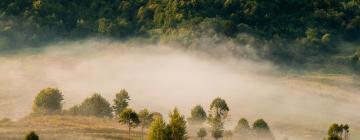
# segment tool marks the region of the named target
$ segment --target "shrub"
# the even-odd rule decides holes
[[[33,113],[38,114],[57,114],[61,112],[62,106],[63,95],[62,94],[58,89],[54,88],[46,88],[42,90],[41,90],[36,97],[33,104]]]
[[[112,117],[112,109],[109,102],[99,94],[97,92],[90,97],[86,98],[80,105],[76,105],[68,110],[67,113],[71,115],[93,116],[100,117]]]
[[[39,136],[33,131],[32,131],[25,136],[25,140],[39,140]]]

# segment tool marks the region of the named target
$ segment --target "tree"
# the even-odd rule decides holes
[[[79,106],[75,106],[70,109],[70,112],[74,113],[73,115],[93,116],[100,117],[112,117],[112,110],[110,106],[110,103],[98,93],[94,93],[91,97],[86,98]]]
[[[131,139],[131,129],[132,127],[136,127],[140,122],[139,118],[136,112],[129,108],[127,108],[123,110],[119,115],[119,121],[121,124],[125,124],[129,127],[128,128],[129,139]]]
[[[36,114],[57,114],[61,112],[62,106],[63,96],[61,92],[58,89],[54,88],[46,88],[42,90],[41,90],[35,98],[33,105],[33,112]]]
[[[201,140],[205,137],[207,136],[207,132],[205,128],[200,128],[197,133],[197,135]]]
[[[196,105],[191,111],[191,116],[192,117],[188,118],[188,122],[191,123],[196,124],[200,124],[204,122],[205,120],[206,122],[207,115],[205,111],[201,105]]]
[[[25,136],[25,140],[39,140],[39,136],[33,131],[32,131]]]
[[[274,138],[267,123],[262,119],[259,119],[255,121],[253,125],[253,130],[256,137],[259,137],[265,139],[269,139],[273,140]]]
[[[142,133],[142,137],[143,139],[144,128],[150,127],[149,126],[151,123],[153,119],[153,116],[149,113],[147,109],[142,109],[144,110],[139,111],[138,115],[139,117],[141,127],[142,131],[141,129]]]
[[[231,139],[233,135],[232,131],[231,130],[228,130],[224,131],[224,137],[227,139],[231,138],[229,139]]]
[[[209,123],[211,126],[211,130],[212,136],[216,139],[223,137],[224,127],[223,125],[224,121],[227,117],[227,115],[229,111],[229,109],[225,100],[218,97],[219,98],[214,99],[210,105],[210,111],[208,119]]]
[[[243,118],[239,120],[235,128],[235,132],[239,134],[243,137],[245,138],[249,136],[250,131],[250,127],[248,121],[244,118]]]
[[[340,124],[340,125],[335,123],[333,124],[329,127],[328,133],[328,137],[324,139],[329,140],[348,140],[349,136],[349,126],[347,124],[343,125],[345,124]]]
[[[128,107],[128,106],[130,99],[130,98],[127,91],[125,89],[121,89],[119,93],[116,94],[116,98],[112,101],[114,101],[114,103],[113,107],[115,114],[119,114],[120,113],[127,107]]]
[[[185,119],[183,115],[180,115],[180,113],[177,108],[174,108],[174,110],[170,112],[169,116],[170,118],[170,120],[167,128],[169,129],[169,139],[174,140],[186,140],[188,139],[186,129],[186,123]]]
[[[165,140],[166,136],[165,133],[166,125],[163,119],[162,118],[162,117],[157,116],[152,122],[149,129],[148,136],[148,140]]]

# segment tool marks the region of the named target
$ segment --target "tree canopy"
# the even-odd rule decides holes
[[[33,113],[38,114],[57,114],[61,112],[62,106],[63,96],[61,92],[58,89],[54,88],[46,88],[42,90],[41,90],[35,98],[33,105]]]

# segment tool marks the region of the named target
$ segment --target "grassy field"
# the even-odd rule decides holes
[[[360,81],[357,76],[349,75],[339,75],[312,73],[301,75],[291,75],[283,76],[280,81],[295,91],[303,91],[300,93],[312,95],[309,97],[321,97],[321,99],[326,99],[326,103],[334,101],[334,103],[347,103],[342,105],[349,108],[341,110],[336,109],[333,113],[332,110],[325,110],[321,113],[315,112],[307,116],[315,116],[322,113],[322,119],[312,120],[292,121],[290,117],[289,120],[274,119],[269,122],[271,128],[277,139],[281,140],[285,137],[289,136],[290,140],[319,140],[326,136],[328,126],[332,123],[349,123],[350,128],[351,139],[355,140],[360,138],[360,123],[359,114],[356,109],[360,104]],[[90,117],[52,116],[44,116],[42,117],[27,117],[14,121],[0,121],[0,140],[17,140],[21,139],[30,131],[36,131],[42,139],[47,140],[107,140],[111,140],[128,139],[128,128],[119,124],[116,120]],[[188,135],[191,140],[196,140],[196,131],[200,127],[188,126]],[[140,128],[133,129],[131,139],[136,140],[142,139]],[[209,135],[206,139],[212,139]],[[233,139],[238,139],[235,135]]]
[[[16,140],[23,139],[26,133],[30,131],[34,131],[39,134],[41,139],[50,140],[76,140],[80,139],[83,140],[104,139],[111,140],[128,139],[128,131],[126,126],[122,126],[114,120],[110,119],[105,119],[89,117],[81,117],[59,116],[47,116],[45,117],[29,117],[19,120],[15,122],[3,122],[0,126],[0,139],[12,140]],[[132,133],[132,139],[141,139],[141,130],[135,129]]]

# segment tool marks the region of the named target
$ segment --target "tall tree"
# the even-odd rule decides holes
[[[186,122],[184,116],[180,114],[180,113],[177,108],[174,108],[173,111],[171,111],[169,115],[170,119],[169,123],[167,128],[169,128],[169,139],[174,140],[186,140],[188,139],[186,129]]]
[[[127,108],[123,110],[119,115],[119,122],[122,124],[126,124],[128,127],[128,131],[129,139],[131,139],[131,128],[136,127],[140,122],[139,118],[136,112],[129,108]]]
[[[211,130],[212,136],[216,139],[223,137],[224,127],[224,121],[227,117],[228,111],[229,113],[229,108],[225,100],[221,98],[217,97],[219,98],[215,98],[210,105],[210,110],[208,119],[211,126]]]
[[[33,105],[33,113],[38,114],[57,114],[61,112],[62,106],[63,96],[61,92],[58,89],[54,88],[46,88],[42,90],[41,90],[35,98]]]
[[[141,127],[142,137],[143,139],[144,129],[148,127],[149,127],[149,126],[153,120],[153,116],[151,115],[147,109],[142,109],[144,110],[139,111],[138,115],[139,117]]]
[[[128,92],[124,89],[121,89],[119,93],[116,94],[116,98],[112,101],[114,101],[114,103],[113,107],[115,114],[119,114],[120,113],[127,107],[128,107],[128,106],[130,99]]]
[[[157,116],[152,122],[149,129],[148,134],[148,140],[166,140],[165,130],[166,128],[166,124],[163,119],[162,117],[158,116]]]

